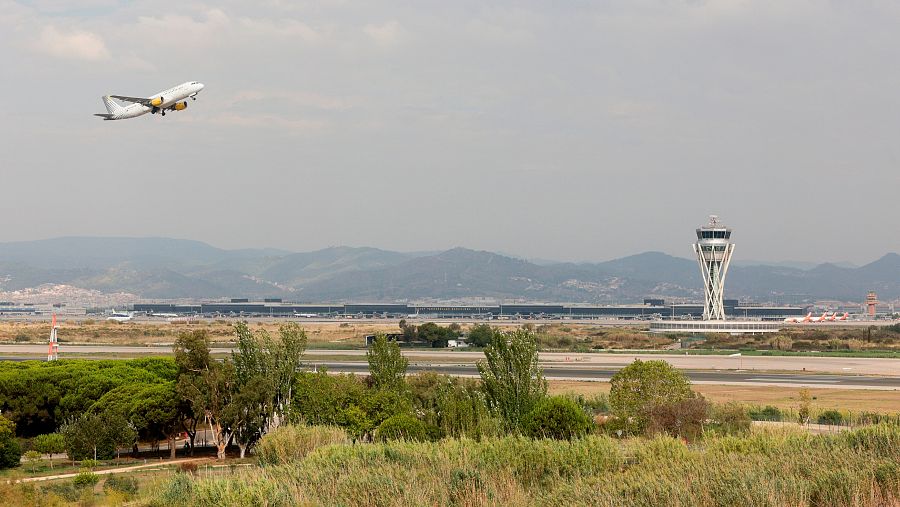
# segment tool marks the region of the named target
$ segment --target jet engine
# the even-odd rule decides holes
[[[164,97],[160,96],[159,98],[155,98],[150,100],[150,104],[155,107],[156,107],[160,106],[163,102],[164,101]]]
[[[182,102],[178,102],[173,106],[174,110],[178,111],[186,109],[188,105],[186,101]]]

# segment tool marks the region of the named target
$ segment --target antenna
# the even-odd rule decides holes
[[[50,334],[48,350],[48,354],[47,361],[54,361],[58,360],[58,350],[59,348],[58,343],[57,332],[58,328],[56,315],[55,312],[52,316],[51,332]]]

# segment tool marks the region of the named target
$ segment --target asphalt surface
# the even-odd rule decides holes
[[[683,370],[693,383],[737,385],[787,386],[826,388],[894,390],[900,389],[900,377],[883,377],[839,375],[770,373],[741,370],[727,371],[709,371]],[[574,380],[607,381],[621,368],[606,368],[575,366],[543,366],[544,375],[550,380]],[[433,371],[455,376],[478,376],[477,367],[473,364],[410,363],[408,372]],[[362,374],[368,372],[368,363],[356,362],[318,362],[312,361],[311,366],[325,366],[329,372]]]
[[[686,373],[693,383],[712,384],[890,390],[900,390],[900,360],[877,358],[712,355],[648,354],[635,353],[624,354],[582,353],[541,353],[540,360],[546,376],[551,379],[568,380],[606,381],[619,370],[636,359],[649,360],[664,360]],[[476,361],[484,358],[481,352],[456,350],[408,349],[402,352],[410,360],[410,372],[429,370],[459,376],[477,376]],[[118,355],[134,356],[139,354],[171,355],[171,346],[62,345],[60,352],[60,358],[82,357],[91,359],[114,358]],[[313,349],[306,352],[306,363],[314,366],[323,365],[333,372],[366,373],[365,350],[329,350]],[[46,345],[26,344],[0,345],[0,360],[20,361],[46,358]],[[227,353],[231,348],[214,348],[212,352]],[[353,359],[341,361],[334,356],[353,356]]]

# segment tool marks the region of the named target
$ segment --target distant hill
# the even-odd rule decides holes
[[[599,303],[635,302],[646,296],[674,297],[699,299],[702,295],[696,261],[654,251],[599,263],[532,262],[496,253],[457,248],[442,252],[401,253],[371,248],[333,247],[312,252],[296,253],[270,249],[224,250],[197,241],[162,238],[104,238],[72,237],[28,242],[0,243],[0,291],[32,288],[42,284],[65,284],[89,290],[132,293],[148,299],[245,297],[280,297],[296,301],[383,301],[425,299],[460,299],[484,297],[507,301],[515,300]],[[772,300],[783,294],[806,294],[815,299],[862,300],[868,290],[876,290],[882,299],[900,298],[900,255],[892,253],[862,267],[822,264],[807,270],[785,265],[733,265],[728,274],[726,297]]]

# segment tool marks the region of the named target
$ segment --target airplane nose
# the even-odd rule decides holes
[[[201,83],[198,83],[199,90],[203,90],[205,87],[205,85]]]

